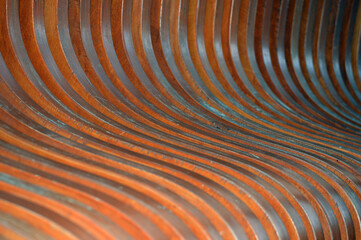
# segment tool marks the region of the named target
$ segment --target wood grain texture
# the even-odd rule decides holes
[[[274,239],[361,239],[361,5],[359,0],[134,0],[0,0],[0,239]]]

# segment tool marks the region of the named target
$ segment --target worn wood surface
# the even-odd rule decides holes
[[[76,0],[0,0],[0,238],[13,239],[295,239],[361,239],[361,5],[359,0]]]

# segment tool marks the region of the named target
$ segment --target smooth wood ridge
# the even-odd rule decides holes
[[[0,0],[0,239],[247,239],[361,239],[361,5],[359,0],[208,0]]]

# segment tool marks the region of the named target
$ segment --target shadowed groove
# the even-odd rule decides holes
[[[0,237],[7,239],[316,239],[361,239],[361,47],[361,5],[359,0],[229,0],[193,0],[0,0],[0,127]]]

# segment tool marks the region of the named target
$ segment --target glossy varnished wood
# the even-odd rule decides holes
[[[361,239],[361,40],[361,5],[359,0],[228,0],[148,0],[0,0],[0,236],[6,239],[301,239]]]

